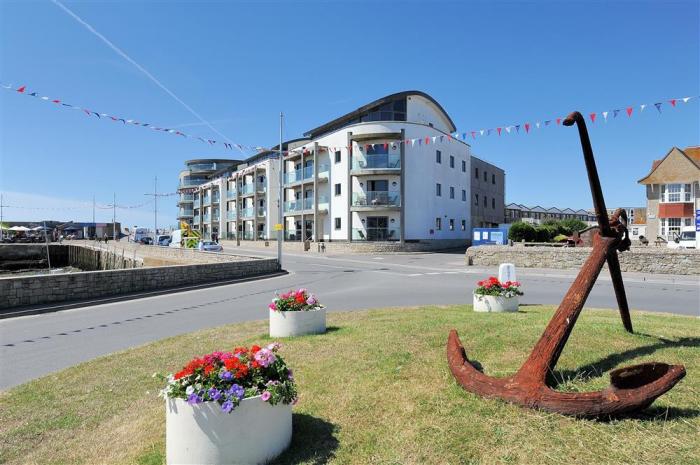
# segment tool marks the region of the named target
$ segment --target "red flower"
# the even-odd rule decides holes
[[[209,375],[214,369],[215,368],[211,365],[206,365],[204,369],[204,373],[205,375]]]
[[[295,298],[295,302],[298,304],[304,304],[306,300],[303,295],[304,294],[297,294]]]
[[[250,351],[252,355],[256,354],[257,352],[261,350],[261,347],[257,345],[253,345]]]
[[[255,360],[251,362],[251,367],[254,369],[260,368],[262,366]]]
[[[235,355],[242,354],[246,354],[248,351],[248,349],[244,347],[236,347],[233,352],[234,352]]]

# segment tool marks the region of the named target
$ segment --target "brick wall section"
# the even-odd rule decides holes
[[[79,300],[119,295],[142,291],[150,291],[211,282],[269,274],[279,270],[278,261],[273,259],[250,259],[213,263],[169,266],[165,267],[144,267],[127,269],[9,278],[0,279],[0,309],[31,305],[58,303]]]
[[[588,247],[548,247],[496,246],[478,246],[467,249],[466,256],[467,264],[477,266],[496,266],[502,263],[512,263],[518,267],[569,269],[579,269],[588,257],[592,249]],[[687,275],[700,275],[700,250],[679,250],[659,248],[634,247],[630,250],[619,254],[622,271],[635,272]]]

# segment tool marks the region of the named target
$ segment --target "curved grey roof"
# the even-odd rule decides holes
[[[450,126],[450,132],[456,131],[456,126],[450,117],[441,105],[431,96],[424,92],[412,90],[391,94],[371,102],[357,109],[309,131],[305,132],[303,136],[315,137],[319,134],[325,133],[330,128],[340,125],[344,122],[356,118],[375,107],[391,101],[398,98],[416,95],[425,98],[434,104],[445,117],[448,121]]]

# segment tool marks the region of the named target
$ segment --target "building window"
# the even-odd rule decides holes
[[[341,218],[339,217],[335,217],[334,220],[334,226],[335,230],[337,230],[341,229]]]
[[[487,182],[488,180],[487,172],[485,170],[483,173],[484,182]]]
[[[479,206],[479,195],[477,194],[475,194],[475,204],[473,205],[478,206]]]
[[[496,183],[496,178],[495,174],[492,174],[492,184],[495,185]]]
[[[661,193],[660,202],[664,203],[685,202],[692,202],[692,188],[691,184],[665,184],[661,186]]]
[[[685,218],[684,222],[684,226],[688,227],[691,226],[692,226],[692,218]]]
[[[484,200],[483,198],[484,202],[483,203],[484,207],[487,207],[488,205],[487,196],[484,196]]]
[[[441,230],[441,218],[439,217],[438,216],[435,220],[435,227],[437,231]]]
[[[335,163],[340,163],[341,161],[341,151],[335,151]]]
[[[681,224],[681,218],[662,218],[660,222],[661,228],[660,232],[662,237],[664,237],[668,240],[673,240],[676,236],[680,234]]]
[[[461,220],[461,230],[464,231],[466,230],[466,220]]]
[[[335,192],[335,196],[340,196],[341,194],[341,185],[340,183],[336,183],[334,187]]]
[[[441,152],[440,150],[436,150],[436,163],[441,164]]]
[[[454,156],[451,155],[450,158],[450,168],[454,168],[455,166],[455,160]]]
[[[450,199],[454,199],[455,197],[455,188],[451,186],[450,187]]]
[[[454,231],[454,219],[449,219],[449,229],[450,231]]]
[[[463,160],[461,163],[462,163],[462,172],[466,172],[466,161]]]
[[[436,183],[436,196],[440,197],[441,195],[441,185],[440,183]]]
[[[479,180],[479,170],[477,166],[475,169],[475,179]]]
[[[467,200],[466,195],[466,190],[462,190],[462,201],[466,201]]]
[[[496,207],[495,198],[492,198],[492,208],[495,209],[496,209]]]

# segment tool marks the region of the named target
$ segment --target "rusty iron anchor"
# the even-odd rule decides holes
[[[447,354],[448,364],[455,379],[464,389],[483,397],[500,399],[525,407],[580,417],[615,416],[634,412],[648,407],[654,400],[668,391],[686,375],[685,366],[654,362],[624,367],[610,372],[610,386],[600,391],[580,393],[556,391],[547,385],[547,377],[553,370],[603,266],[607,262],[624,328],[632,333],[632,326],[617,253],[628,249],[630,244],[626,227],[626,214],[619,208],[609,219],[607,213],[593,154],[584,118],[579,112],[573,112],[563,122],[567,127],[577,124],[599,228],[594,238],[592,251],[527,360],[513,377],[497,378],[485,375],[470,362],[455,329],[450,331],[447,344]]]

